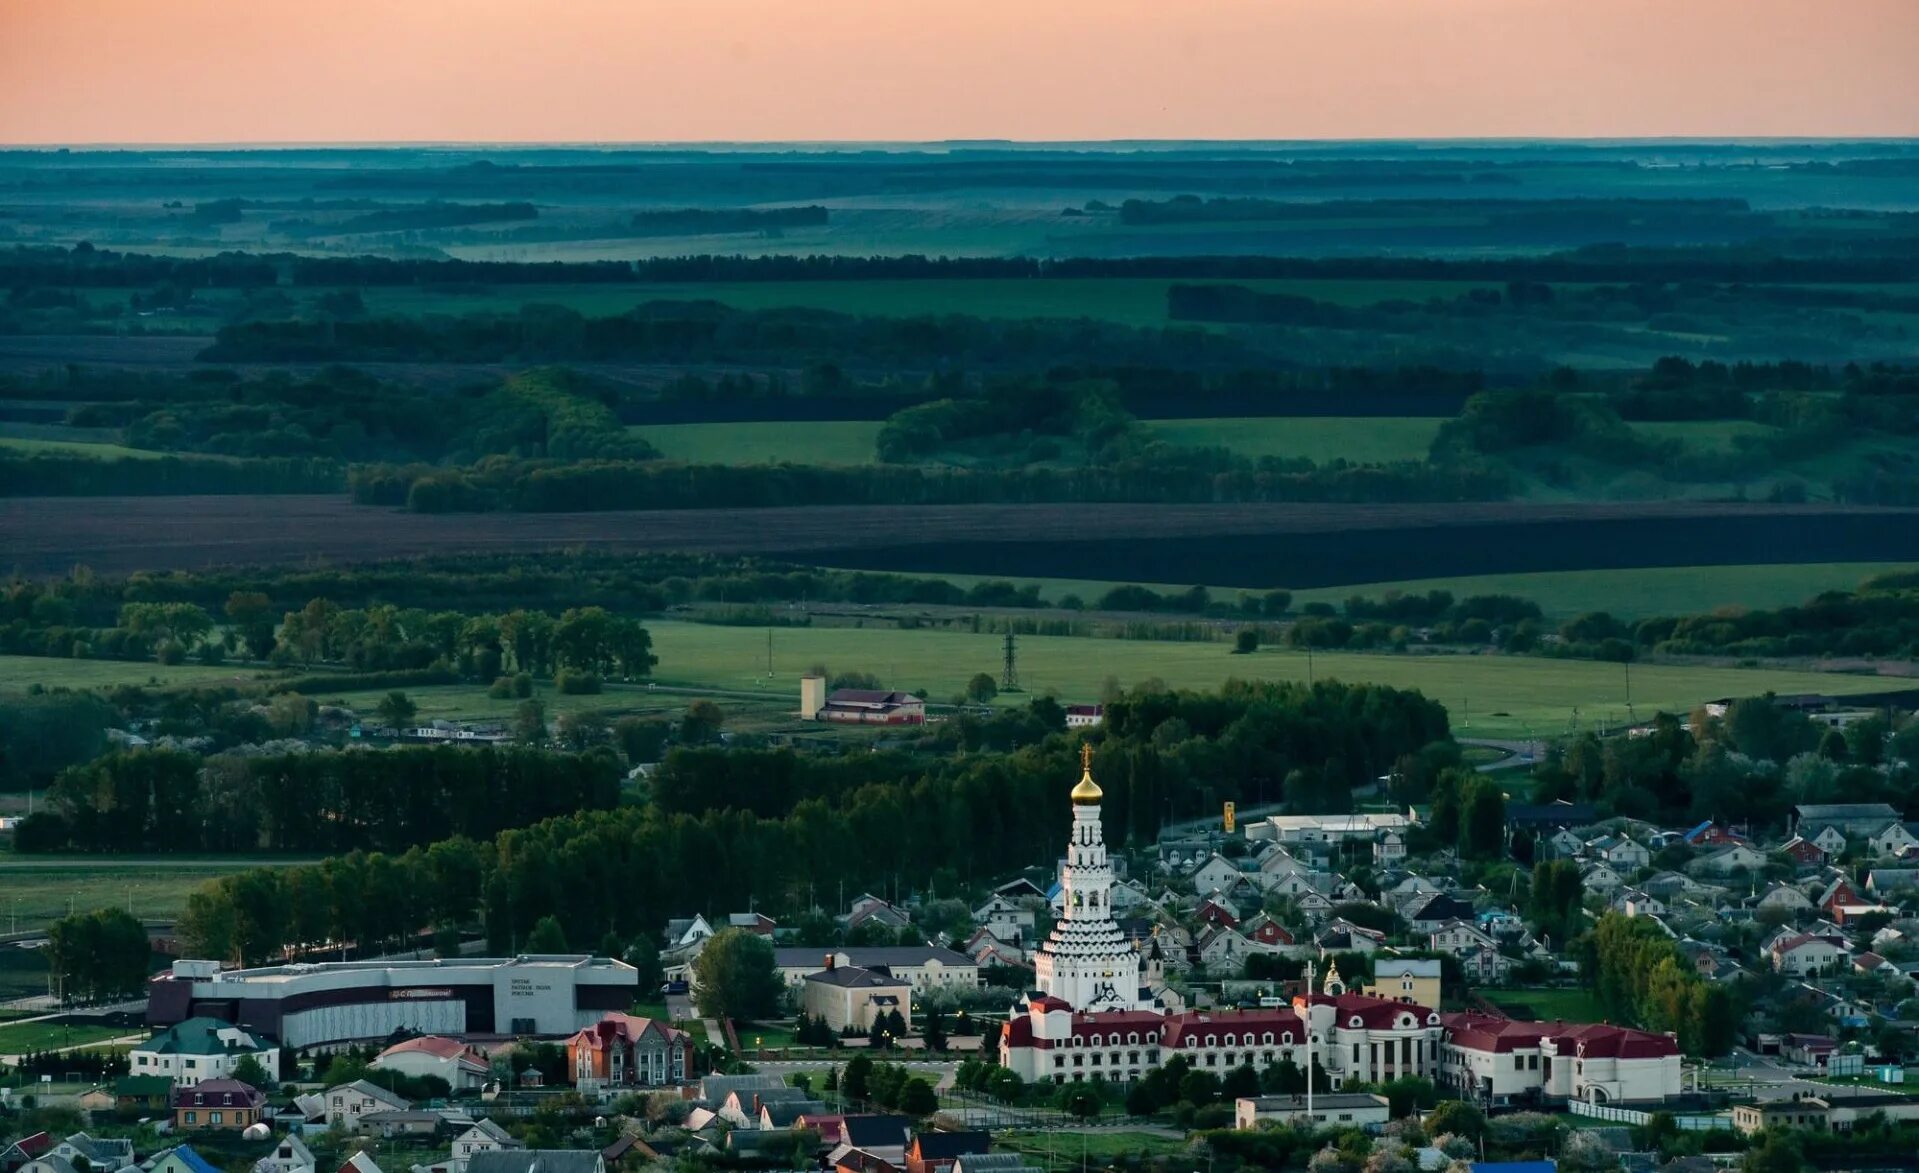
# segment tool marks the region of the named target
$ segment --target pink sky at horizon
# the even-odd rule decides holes
[[[0,143],[917,141],[968,138],[1035,140],[1591,137],[1919,137],[1919,0],[989,0],[333,0],[323,5],[277,0],[0,0]]]

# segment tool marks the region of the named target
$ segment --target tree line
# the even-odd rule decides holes
[[[66,769],[53,781],[45,809],[25,819],[16,834],[16,848],[24,853],[63,851],[157,854],[209,852],[335,852],[364,847],[392,852],[457,836],[480,839],[564,813],[612,808],[618,800],[622,769],[610,750],[565,754],[530,748],[436,746],[372,750],[312,751],[253,757],[211,756],[159,747],[118,752]]]
[[[228,252],[205,258],[168,257],[101,249],[84,242],[71,248],[19,245],[0,251],[0,284],[10,288],[75,287],[143,288],[167,283],[187,288],[242,288],[281,285],[336,287],[375,286],[930,279],[1083,278],[1509,280],[1588,282],[1703,281],[1746,283],[1899,283],[1919,279],[1919,257],[1907,250],[1876,247],[1870,237],[1858,248],[1829,247],[1817,254],[1796,251],[1779,242],[1755,242],[1736,247],[1661,248],[1595,245],[1534,256],[1446,258],[1406,256],[1297,257],[1279,256],[1161,256],[1074,258],[812,255],[757,256],[714,254],[626,261],[520,262],[416,258],[328,257]]]
[[[288,494],[338,493],[347,487],[346,468],[333,460],[304,458],[228,459],[168,456],[151,459],[104,460],[91,456],[71,453],[0,451],[0,496],[140,496]]]
[[[781,506],[805,500],[858,504],[1072,503],[1079,502],[1325,502],[1498,500],[1510,494],[1512,481],[1506,473],[1484,468],[1436,468],[1411,461],[1388,465],[1348,465],[1338,460],[1326,466],[1266,457],[1253,461],[1218,450],[1169,449],[1115,465],[1072,468],[971,469],[948,466],[886,465],[860,466],[726,465],[617,461],[491,461],[459,470],[421,465],[366,465],[353,468],[348,484],[358,504],[401,505],[418,512],[560,511]]]
[[[792,753],[677,750],[667,756],[650,805],[563,814],[460,847],[459,858],[479,861],[451,885],[434,873],[433,849],[378,857],[382,897],[365,892],[372,863],[259,869],[212,882],[195,894],[190,918],[194,947],[254,960],[331,940],[388,940],[434,925],[482,923],[492,948],[511,950],[551,914],[572,943],[654,936],[668,917],[757,907],[782,916],[837,903],[843,889],[950,894],[1056,855],[1071,817],[1064,795],[1078,772],[1077,737],[1064,734],[1057,719],[1020,748],[941,758],[892,753],[817,760]],[[1165,821],[1216,812],[1219,802],[1288,794],[1302,810],[1349,810],[1352,786],[1435,742],[1450,743],[1444,709],[1414,692],[1323,682],[1313,686],[1235,682],[1212,694],[1145,692],[1114,701],[1098,734],[1093,768],[1107,794],[1102,812],[1112,843],[1148,841]]]
[[[1654,1032],[1674,1031],[1682,1051],[1691,1056],[1717,1056],[1732,1049],[1742,1014],[1732,991],[1725,985],[1708,982],[1680,955],[1670,935],[1653,920],[1607,910],[1591,933],[1574,942],[1574,950],[1580,957],[1582,975],[1612,1020],[1633,1024]]]

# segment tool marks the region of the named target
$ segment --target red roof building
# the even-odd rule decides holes
[[[614,1012],[567,1039],[568,1069],[581,1090],[595,1090],[604,1086],[664,1086],[685,1083],[691,1069],[691,1039],[686,1033],[655,1020]]]
[[[1493,1103],[1509,1103],[1516,1099],[1584,1100],[1595,1103],[1658,1101],[1680,1093],[1680,1051],[1674,1037],[1605,1024],[1576,1024],[1559,1021],[1522,1022],[1479,1013],[1442,1015],[1446,1039],[1440,1079],[1470,1098]]]

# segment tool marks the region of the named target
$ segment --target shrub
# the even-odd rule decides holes
[[[586,695],[599,694],[602,690],[602,680],[597,674],[569,669],[562,669],[555,678],[555,685],[561,693],[569,695]]]

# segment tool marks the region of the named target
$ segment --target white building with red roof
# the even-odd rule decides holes
[[[369,1064],[374,1068],[394,1070],[411,1077],[435,1077],[445,1080],[454,1092],[477,1089],[485,1083],[491,1067],[485,1055],[467,1044],[441,1036],[425,1035],[401,1042],[385,1049]]]
[[[1327,972],[1324,992],[1298,996],[1289,1008],[1198,1011],[1163,1016],[1153,1011],[1077,1012],[1061,999],[1037,994],[1001,1028],[1000,1062],[1029,1082],[1133,1081],[1177,1055],[1185,1055],[1194,1068],[1221,1075],[1245,1063],[1259,1070],[1284,1061],[1306,1068],[1311,1029],[1310,1054],[1330,1078],[1323,1090],[1335,1090],[1347,1081],[1383,1081],[1405,1076],[1436,1077],[1442,1043],[1439,1015],[1423,1007],[1347,992],[1336,971]]]
[[[1503,1104],[1518,1099],[1577,1100],[1601,1104],[1655,1102],[1681,1093],[1681,1058],[1676,1040],[1670,1036],[1609,1025],[1573,1024],[1561,1021],[1523,1022],[1477,1013],[1442,1015],[1445,1038],[1439,1081],[1482,1103]]]

